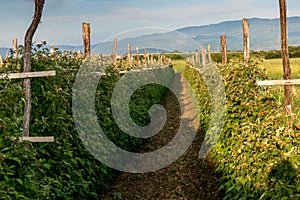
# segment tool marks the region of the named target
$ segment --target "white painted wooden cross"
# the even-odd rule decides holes
[[[4,74],[0,74],[0,79],[16,79],[33,78],[40,77],[55,76],[56,74],[56,72],[54,71],[39,71],[41,72],[36,72],[18,73]],[[23,136],[21,139],[21,141],[39,142],[54,142],[54,138],[53,136],[41,137],[27,137]]]

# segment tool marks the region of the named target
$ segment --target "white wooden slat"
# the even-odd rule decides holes
[[[21,140],[22,141],[39,142],[54,142],[54,137],[52,136],[48,136],[50,137],[22,137]]]
[[[51,76],[55,76],[56,74],[57,73],[53,70],[49,71],[45,71],[35,72],[18,73],[4,74],[0,75],[0,79],[16,79],[29,78],[46,77]]]
[[[299,85],[300,83],[300,79],[292,79],[290,80],[271,80],[261,81],[257,81],[257,85],[262,86],[277,86],[292,85]]]

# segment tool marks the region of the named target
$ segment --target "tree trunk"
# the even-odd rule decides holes
[[[35,33],[41,20],[45,0],[35,0],[35,9],[34,16],[32,22],[27,31],[25,36],[24,47],[24,72],[30,72],[31,70],[31,56],[32,40]],[[23,86],[24,84],[25,94],[25,105],[24,109],[23,128],[23,136],[28,137],[29,135],[30,118],[31,106],[31,83],[29,78],[25,79],[24,78]]]
[[[286,0],[279,0],[280,9],[280,13],[281,33],[281,43],[282,57],[282,61],[284,74],[283,78],[286,80],[292,79],[291,74],[291,69],[289,60],[288,41],[287,21],[287,9]],[[293,99],[292,94],[292,86],[290,85],[286,85],[284,86],[285,106],[285,110],[287,115],[292,115],[292,103]]]

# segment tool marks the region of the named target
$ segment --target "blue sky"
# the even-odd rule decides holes
[[[201,0],[100,0],[46,0],[42,21],[33,41],[47,41],[48,44],[58,44],[81,45],[82,41],[81,36],[81,22],[87,22],[91,23],[92,38],[92,43],[97,43],[106,40],[112,40],[117,35],[121,33],[122,37],[143,34],[150,30],[143,28],[153,27],[157,27],[154,32],[172,30],[186,26],[203,25],[238,19],[255,17],[266,18],[275,18],[279,17],[279,0],[209,0],[207,1]],[[24,35],[31,21],[33,14],[34,0],[1,0],[1,6],[0,17],[1,21],[0,42],[0,47],[11,47],[12,43],[12,38],[17,37],[21,45],[23,42]],[[300,16],[300,0],[288,0],[288,16]],[[123,34],[128,31],[132,34]]]

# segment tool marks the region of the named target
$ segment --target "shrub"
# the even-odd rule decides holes
[[[0,197],[6,199],[98,199],[98,195],[108,189],[110,183],[118,173],[105,166],[93,157],[83,145],[76,131],[72,114],[72,89],[77,72],[83,61],[74,53],[68,51],[64,52],[57,50],[54,56],[50,56],[50,50],[44,47],[45,43],[34,48],[32,58],[32,71],[56,70],[56,77],[32,78],[32,106],[30,136],[55,136],[55,143],[38,143],[20,142],[17,138],[21,136],[22,129],[23,107],[24,106],[22,80],[0,80],[0,97],[2,102],[0,112]],[[122,149],[136,150],[142,142],[141,140],[129,138],[115,125],[110,110],[110,99],[115,84],[120,78],[119,72],[121,66],[111,66],[106,70],[111,75],[100,79],[96,95],[96,109],[100,125],[106,123],[104,127],[107,135],[115,140]],[[153,103],[158,102],[163,98],[166,89],[153,85],[146,87],[147,95],[141,90],[137,91],[131,101],[132,118],[138,122],[145,121],[148,109]],[[23,59],[11,60],[0,72],[22,72]]]
[[[213,158],[218,162],[218,166],[217,171],[223,175],[220,180],[221,188],[226,194],[225,199],[299,199],[300,188],[299,171],[299,164],[300,158],[298,149],[300,132],[292,127],[287,126],[287,121],[291,120],[285,116],[283,106],[277,103],[267,88],[260,88],[256,83],[256,79],[267,79],[265,72],[258,67],[257,63],[252,62],[248,65],[244,65],[242,61],[228,64],[227,66],[219,66],[220,72],[224,81],[227,101],[226,105],[227,115],[224,128],[218,143],[214,147],[210,155]],[[192,85],[198,96],[198,107],[200,107],[201,123],[202,127],[207,127],[210,115],[209,108],[209,95],[204,86],[205,82],[193,68],[187,67],[183,72]]]

